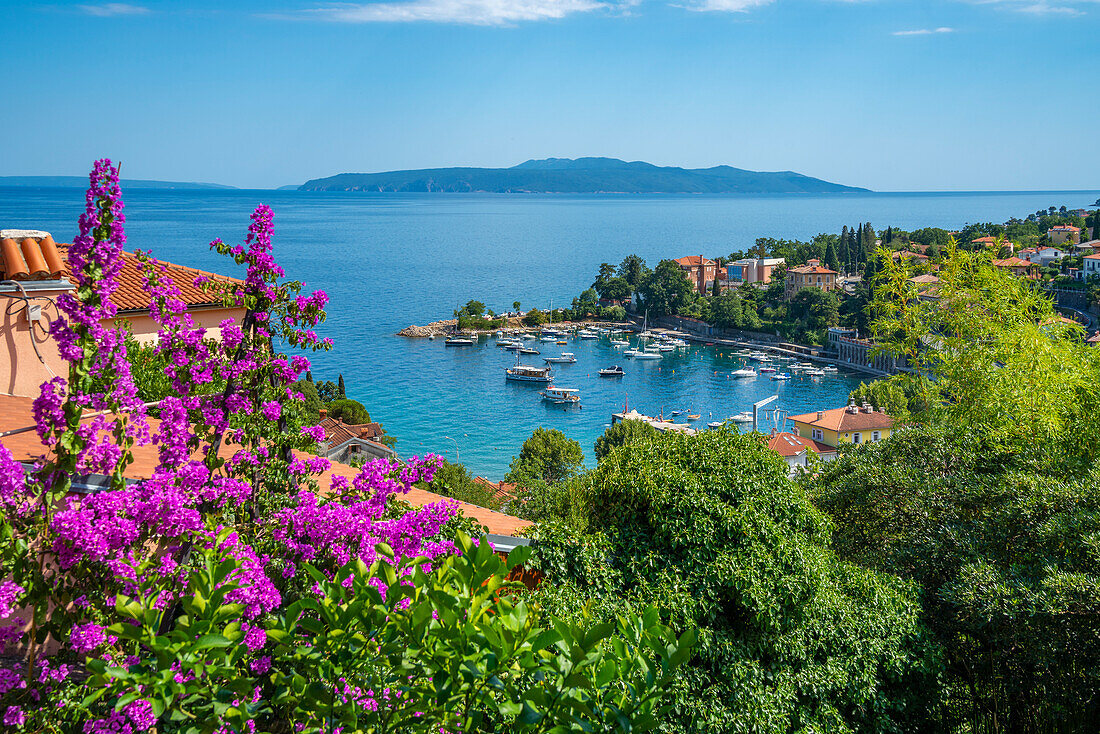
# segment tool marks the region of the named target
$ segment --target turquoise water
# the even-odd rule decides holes
[[[276,254],[290,275],[332,296],[325,332],[336,340],[336,349],[315,358],[315,378],[344,374],[348,390],[397,438],[402,455],[432,451],[462,460],[475,473],[499,479],[521,443],[537,426],[558,428],[581,443],[589,457],[612,412],[626,404],[648,413],[690,408],[707,420],[729,416],[774,393],[792,413],[840,405],[859,377],[835,376],[783,384],[764,379],[731,380],[727,375],[740,364],[716,350],[696,346],[685,354],[650,363],[619,358],[607,342],[570,342],[568,347],[539,344],[545,356],[565,349],[577,353],[578,364],[557,366],[557,385],[581,389],[583,409],[569,410],[543,404],[532,386],[505,383],[503,373],[515,358],[487,342],[468,348],[445,348],[442,341],[408,340],[392,336],[400,327],[447,317],[456,306],[474,297],[501,311],[517,299],[526,306],[568,302],[590,284],[600,261],[618,262],[633,251],[650,261],[692,254],[714,255],[746,248],[759,236],[801,238],[870,220],[877,228],[958,227],[973,221],[1001,221],[1053,205],[1074,208],[1092,205],[1100,192],[881,194],[806,196],[601,196],[415,195],[273,191],[132,191],[126,192],[128,248],[151,249],[158,258],[233,275],[236,266],[208,250],[209,240],[243,241],[251,209],[261,201],[275,208]],[[0,228],[38,228],[52,232],[58,241],[71,241],[84,198],[79,189],[0,189]],[[618,362],[628,371],[624,379],[599,379],[595,370]]]

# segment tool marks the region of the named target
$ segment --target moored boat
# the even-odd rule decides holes
[[[544,361],[549,364],[554,364],[558,363],[565,364],[569,364],[576,363],[576,358],[574,354],[570,352],[563,352],[559,357],[550,357],[544,358]]]
[[[729,420],[735,423],[743,424],[744,423],[751,423],[753,419],[752,413],[748,411],[744,411],[734,416],[732,416]]]
[[[529,355],[540,355],[540,350],[533,348],[522,347],[518,349],[518,354]]]
[[[474,344],[474,339],[463,337],[452,337],[445,340],[445,345],[449,347],[456,346],[469,346]]]
[[[539,393],[544,401],[556,404],[579,404],[580,398],[579,389],[571,388],[560,388],[551,385]]]
[[[617,365],[612,367],[600,369],[597,373],[602,377],[621,377],[625,375],[625,371],[621,367]]]
[[[756,377],[757,373],[754,369],[748,368],[736,370],[730,374],[736,378],[741,378]]]
[[[518,364],[506,370],[505,378],[510,381],[525,382],[529,382],[549,384],[551,380],[550,374],[551,370],[549,367],[538,367]]]

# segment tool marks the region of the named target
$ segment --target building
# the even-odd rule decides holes
[[[66,374],[67,368],[49,335],[49,324],[60,315],[55,304],[57,296],[74,292],[75,286],[67,259],[69,245],[55,243],[50,233],[36,230],[0,229],[0,293],[7,305],[0,320],[0,394],[37,397],[40,384],[58,374]],[[149,315],[150,300],[139,261],[132,253],[123,253],[123,266],[118,278],[119,287],[111,298],[118,312],[114,320],[121,320],[140,343],[150,343],[156,340],[159,326]],[[194,283],[196,276],[227,283],[241,281],[187,267],[166,263],[167,270],[196,326],[206,328],[209,338],[219,338],[221,321],[231,317],[240,323],[244,316],[244,308],[227,308]]]
[[[355,459],[364,458],[368,460],[379,458],[392,458],[396,453],[378,440],[385,434],[378,422],[362,424],[348,424],[327,415],[327,410],[323,409],[320,412],[320,424],[325,432],[325,440],[320,444],[321,454],[330,459],[344,463],[349,463]]]
[[[683,271],[698,293],[703,294],[708,292],[717,276],[718,265],[716,261],[698,255],[679,258],[674,261]]]
[[[1041,247],[1026,248],[1018,253],[1019,257],[1037,265],[1046,266],[1054,260],[1060,259],[1068,254],[1066,250],[1048,246],[1039,246]]]
[[[815,454],[824,461],[834,460],[837,456],[837,449],[815,440],[799,436],[790,432],[772,433],[769,438],[768,447],[779,454],[787,462],[790,474],[795,475],[799,467],[808,467],[810,454]]]
[[[896,421],[884,412],[876,409],[866,403],[857,407],[854,402],[844,407],[795,416],[788,418],[794,425],[793,432],[796,436],[808,438],[825,444],[831,447],[838,447],[842,444],[851,443],[857,444],[877,441],[890,437]]]
[[[909,278],[908,281],[916,287],[919,300],[937,300],[939,297],[940,280],[938,276],[928,273]]]
[[[501,507],[518,496],[518,486],[502,481],[494,482],[484,477],[478,476],[473,479],[473,482],[485,488],[491,492],[494,501]]]
[[[998,242],[996,237],[986,236],[971,240],[972,245],[978,248],[991,247],[996,247]],[[1006,240],[1005,239],[1004,244],[1012,248],[1012,243]]]
[[[1027,260],[1016,257],[1001,259],[996,259],[992,261],[993,265],[998,268],[1009,271],[1017,277],[1021,277],[1029,275],[1035,267],[1033,263]]]
[[[727,268],[729,274],[728,279],[731,284],[753,283],[770,284],[772,273],[776,267],[785,263],[785,258],[745,258],[729,264]]]
[[[901,260],[908,261],[918,264],[926,263],[930,260],[928,256],[920,253],[906,250],[893,252],[891,256],[894,260],[903,261]]]
[[[837,279],[838,273],[826,267],[822,266],[818,260],[814,259],[809,261],[806,265],[789,269],[786,276],[785,293],[785,299],[789,301],[803,288],[816,288],[828,291],[838,289]]]
[[[1080,228],[1072,225],[1057,225],[1047,230],[1047,236],[1050,242],[1055,245],[1067,243],[1077,243],[1080,239]]]
[[[1093,276],[1100,276],[1100,251],[1094,254],[1087,255],[1082,258],[1083,267],[1082,268],[1083,275],[1086,279]]]
[[[838,361],[850,366],[867,368],[883,373],[895,373],[904,365],[905,360],[894,355],[882,353],[876,355],[874,351],[877,344],[871,340],[859,338],[856,330],[839,327],[828,327],[827,332],[827,343],[830,351],[834,352]]]

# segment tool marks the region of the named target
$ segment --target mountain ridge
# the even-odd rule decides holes
[[[644,161],[629,162],[614,158],[585,157],[576,159],[562,158],[530,159],[510,168],[459,167],[399,170],[374,173],[343,173],[307,181],[297,189],[303,191],[338,191],[468,193],[844,193],[868,192],[868,189],[833,183],[791,171],[760,172],[723,165],[697,169],[655,165]]]
[[[89,181],[87,176],[0,176],[0,187],[48,187],[71,188],[87,188]],[[119,182],[123,187],[132,188],[163,189],[234,189],[238,187],[220,184],[197,182],[178,182],[155,180],[133,179],[123,179]]]

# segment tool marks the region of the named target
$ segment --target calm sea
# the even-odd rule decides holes
[[[637,252],[649,261],[692,254],[714,255],[746,248],[758,237],[805,238],[870,221],[878,228],[959,227],[969,222],[1000,221],[1050,206],[1086,207],[1096,200],[1100,192],[881,194],[806,196],[637,196],[415,195],[273,191],[176,191],[134,190],[126,192],[128,249],[149,249],[165,260],[233,275],[237,267],[208,250],[209,240],[243,241],[251,210],[262,201],[275,209],[276,253],[289,275],[330,293],[329,321],[322,328],[337,342],[334,351],[315,357],[315,379],[344,374],[348,390],[396,437],[403,455],[433,451],[463,462],[475,473],[500,479],[523,440],[538,426],[555,427],[581,442],[591,462],[593,443],[624,403],[647,413],[688,409],[708,420],[727,417],[770,395],[780,394],[779,404],[793,413],[840,405],[859,377],[843,375],[783,384],[760,378],[735,380],[728,376],[740,363],[717,349],[700,347],[658,362],[633,362],[620,358],[606,341],[539,346],[545,355],[567,349],[578,354],[578,364],[557,367],[557,385],[581,389],[583,409],[565,410],[540,403],[536,388],[504,382],[503,370],[515,360],[488,341],[470,348],[445,348],[442,341],[406,340],[392,335],[404,326],[448,317],[454,308],[473,297],[500,311],[518,300],[526,307],[565,304],[591,283],[598,265]],[[49,230],[58,241],[72,241],[84,193],[74,189],[10,189],[0,189],[0,228],[31,228]],[[600,380],[597,368],[621,362],[626,378]]]

